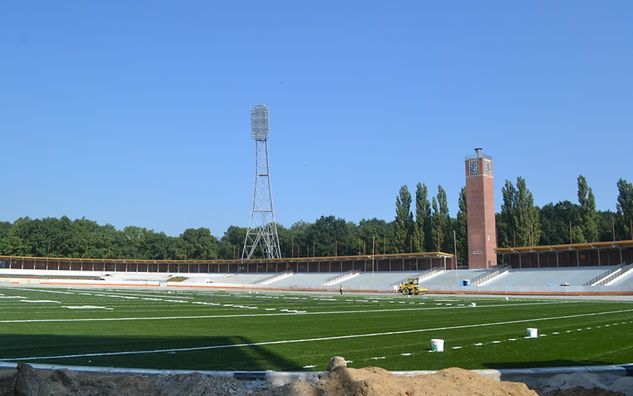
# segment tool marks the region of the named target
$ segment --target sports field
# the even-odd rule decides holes
[[[393,370],[423,370],[459,366],[465,368],[496,368],[633,363],[633,302],[589,301],[452,297],[433,298],[424,296],[309,294],[204,291],[57,289],[0,287],[0,360],[67,365],[213,370],[324,370],[331,356],[340,355],[349,360],[351,367],[378,366]],[[431,338],[445,339],[445,352],[429,352]],[[526,338],[527,327],[539,328],[539,338]]]

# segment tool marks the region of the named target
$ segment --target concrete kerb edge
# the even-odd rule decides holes
[[[27,363],[36,370],[67,370],[88,373],[121,375],[119,374],[148,375],[146,376],[164,375],[171,375],[199,373],[205,375],[223,377],[232,377],[239,380],[257,380],[266,381],[283,384],[298,379],[309,380],[316,379],[326,372],[312,372],[310,371],[302,372],[262,371],[225,371],[203,370],[167,370],[153,369],[131,368],[105,367],[42,364],[34,363]],[[17,363],[6,361],[0,361],[0,369],[17,369]]]
[[[633,376],[633,364],[623,364],[621,365],[578,366],[556,367],[532,368],[502,369],[476,369],[471,371],[481,375],[499,380],[500,379],[507,376],[533,376],[537,377],[546,376],[551,376],[559,374],[585,373],[608,374],[619,376]],[[414,376],[418,375],[435,373],[437,371],[392,371],[394,375]]]
[[[299,380],[312,381],[326,374],[326,371],[287,372],[283,371],[222,371],[200,370],[169,370],[149,369],[82,366],[56,365],[29,363],[35,370],[67,370],[103,374],[131,374],[152,376],[157,375],[170,375],[200,373],[204,375],[224,377],[232,377],[239,380],[254,380],[267,381],[277,385],[282,385],[291,381]],[[470,371],[498,380],[505,376],[550,376],[560,374],[583,373],[609,374],[619,376],[633,376],[633,363],[618,365],[580,366],[535,368],[498,369],[483,369]],[[426,375],[436,373],[436,370],[416,370],[414,371],[391,371],[393,375],[405,376]],[[17,368],[17,363],[2,361],[0,365],[0,369],[13,369]]]

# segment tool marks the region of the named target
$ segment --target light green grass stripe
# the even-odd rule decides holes
[[[510,308],[521,306],[546,305],[557,304],[571,304],[564,302],[543,302],[538,303],[487,305],[481,305],[475,308],[467,306],[462,307],[458,306],[444,307],[376,309],[364,310],[333,311],[311,312],[272,313],[266,314],[232,314],[210,315],[167,316],[159,317],[139,317],[107,318],[77,318],[55,319],[22,319],[0,320],[0,323],[33,323],[58,322],[124,321],[168,320],[197,319],[232,318],[263,317],[305,315],[335,315],[346,314],[369,313],[382,313],[412,311],[448,310],[459,309],[470,309],[497,308],[501,307]]]

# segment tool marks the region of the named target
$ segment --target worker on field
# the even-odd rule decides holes
[[[341,296],[343,293],[343,288],[341,284],[339,287],[339,292]]]

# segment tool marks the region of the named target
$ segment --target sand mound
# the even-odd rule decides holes
[[[493,396],[500,395],[523,396],[538,394],[523,383],[500,381],[458,368],[449,368],[433,374],[412,376],[394,375],[384,369],[372,367],[359,369],[348,368],[343,365],[333,364],[331,370],[312,382],[295,381],[278,386],[266,381],[240,381],[233,378],[204,375],[199,373],[149,376],[137,375],[115,375],[75,372],[64,370],[35,370],[27,364],[19,364],[17,370],[0,372],[0,396],[71,395],[103,396],[110,395],[122,396],[181,395],[310,396],[335,395],[364,396],[384,396],[401,395],[405,396],[472,395]],[[548,385],[535,387],[542,395],[555,396],[586,396],[629,395],[631,377],[616,377],[613,381],[603,376],[592,377],[584,374],[579,377],[559,376],[545,381]],[[621,393],[600,389],[594,385],[600,381],[612,383],[611,389],[618,389]]]
[[[125,375],[110,375],[74,372],[65,370],[44,371],[34,370],[29,364],[19,364],[14,374],[0,377],[0,396],[34,396],[45,395],[68,396],[72,395],[93,396],[100,396],[169,395],[248,395],[249,391],[246,383],[233,378],[208,376],[199,373],[159,376]]]
[[[339,367],[333,371],[317,385],[320,391],[326,394],[358,396],[368,396],[375,395],[388,396],[403,395],[436,396],[443,395],[447,396],[468,395],[496,396],[497,395],[532,396],[537,394],[522,383],[504,382],[497,381],[459,368],[449,368],[430,375],[406,376],[396,376],[383,369],[374,367],[359,369],[354,369]]]

